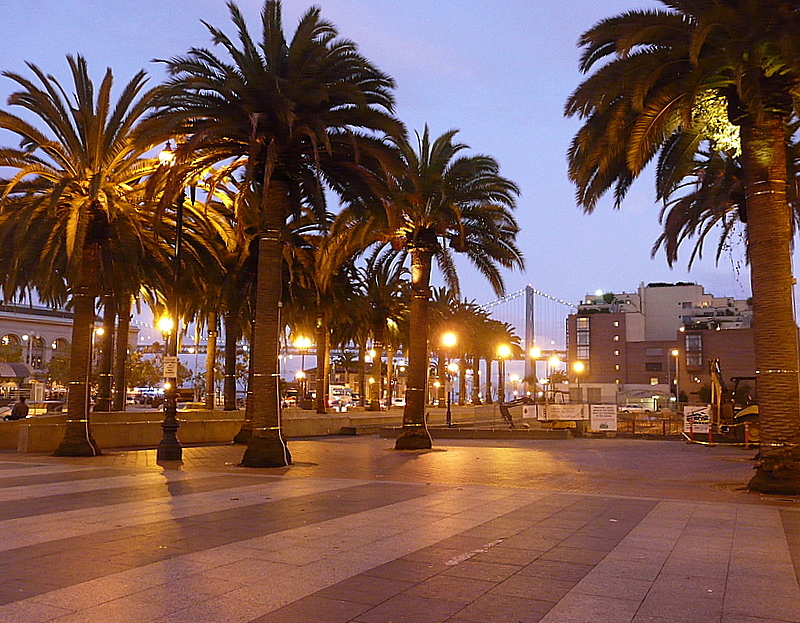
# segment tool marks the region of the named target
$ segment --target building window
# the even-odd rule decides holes
[[[659,372],[663,371],[663,367],[662,363],[658,362],[659,363],[653,362],[645,363],[645,370],[653,372]]]
[[[613,341],[618,341],[620,340],[620,336],[618,335],[614,335],[613,337]]]
[[[663,348],[645,348],[645,357],[663,357],[664,353]]]
[[[588,317],[577,317],[576,334],[577,355],[579,359],[588,361],[590,358],[590,325]]]
[[[620,351],[618,350],[614,350],[613,353],[615,356],[619,356],[620,355]]]
[[[703,367],[703,353],[702,334],[698,333],[687,333],[685,338],[686,350],[686,365],[688,366]]]
[[[614,327],[618,327],[620,326],[619,321],[614,321],[613,324]]]
[[[651,386],[658,385],[659,383],[659,378],[657,377],[651,377],[650,380],[650,384]]]
[[[616,371],[620,370],[620,365],[616,363],[614,367]]]

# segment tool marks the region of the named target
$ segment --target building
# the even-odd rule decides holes
[[[568,361],[584,363],[583,372],[578,376],[571,367],[570,378],[574,392],[579,383],[582,398],[591,402],[615,402],[619,404],[640,404],[653,408],[674,404],[679,394],[690,402],[701,402],[701,389],[709,383],[708,360],[719,358],[724,376],[755,376],[753,334],[751,329],[752,311],[749,301],[707,294],[702,286],[691,283],[652,283],[640,285],[636,292],[602,293],[587,296],[567,321]]]
[[[68,351],[71,343],[72,327],[72,312],[62,309],[55,309],[39,304],[7,304],[0,304],[0,344],[10,352],[16,351],[27,368],[22,368],[15,364],[12,369],[19,375],[27,369],[27,376],[12,378],[0,377],[0,384],[7,388],[18,387],[33,379],[46,380],[46,368],[49,361],[60,352]],[[129,334],[129,347],[135,348],[139,329],[132,325]],[[0,368],[1,373],[9,368]],[[103,324],[98,319],[97,326]]]

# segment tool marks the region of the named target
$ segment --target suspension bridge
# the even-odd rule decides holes
[[[479,307],[492,315],[494,319],[511,325],[521,340],[522,350],[526,353],[537,346],[543,352],[562,353],[566,351],[566,317],[577,309],[576,305],[547,294],[527,285],[526,287],[506,296],[484,304]],[[525,376],[530,375],[533,370],[530,358],[525,356]]]

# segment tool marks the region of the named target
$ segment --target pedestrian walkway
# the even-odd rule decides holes
[[[0,453],[0,622],[317,623],[529,623],[800,623],[800,498],[766,497],[744,491],[752,470],[752,450],[644,440],[584,439],[541,441],[446,441],[429,451],[395,452],[391,441],[373,436],[290,441],[292,467],[260,470],[237,467],[243,447],[223,446],[184,449],[184,463],[157,465],[154,451],[115,452],[92,458],[61,458]]]

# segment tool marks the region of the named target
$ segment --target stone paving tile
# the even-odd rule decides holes
[[[521,621],[528,623],[537,623],[553,606],[553,602],[522,598],[494,592],[492,592],[477,599],[458,613],[451,621],[458,622],[491,623],[507,623]]]
[[[320,597],[350,601],[371,606],[377,605],[396,595],[405,591],[414,586],[413,582],[361,575],[362,576],[353,577],[321,590],[316,593]],[[422,586],[424,582],[415,586]]]
[[[404,591],[404,598],[410,598],[423,597],[433,599],[438,599],[466,605],[496,586],[494,581],[474,579],[458,576],[451,576],[440,574],[423,581]]]
[[[635,601],[598,596],[587,599],[579,594],[571,593],[566,596],[548,612],[545,616],[540,619],[541,623],[629,623],[633,621],[639,604]],[[701,619],[695,619],[694,623],[711,623],[714,619]]]
[[[252,623],[318,623],[346,623],[363,614],[370,606],[355,602],[321,597],[316,594],[299,600],[289,605],[253,620]]]
[[[388,600],[353,619],[354,623],[442,623],[448,620],[463,608],[463,604],[437,599],[399,595]]]
[[[248,470],[235,467],[243,449],[228,447],[185,449],[185,460],[178,470],[157,465],[152,452],[123,452],[87,459],[17,456],[0,463],[0,498],[23,507],[28,485],[36,522],[25,517],[0,519],[0,592],[13,600],[0,608],[0,621],[132,621],[165,622],[332,621],[461,621],[630,623],[680,621],[727,623],[797,622],[800,597],[795,571],[800,553],[800,503],[749,495],[731,486],[752,467],[730,449],[634,442],[518,443],[499,449],[490,442],[457,442],[429,453],[394,453],[384,439],[292,441],[296,466],[272,470]],[[68,496],[93,500],[87,507],[56,504]],[[558,461],[530,462],[532,451],[559,457]],[[492,456],[492,473],[483,469]],[[648,478],[638,478],[645,464]],[[683,603],[673,595],[687,593]]]

